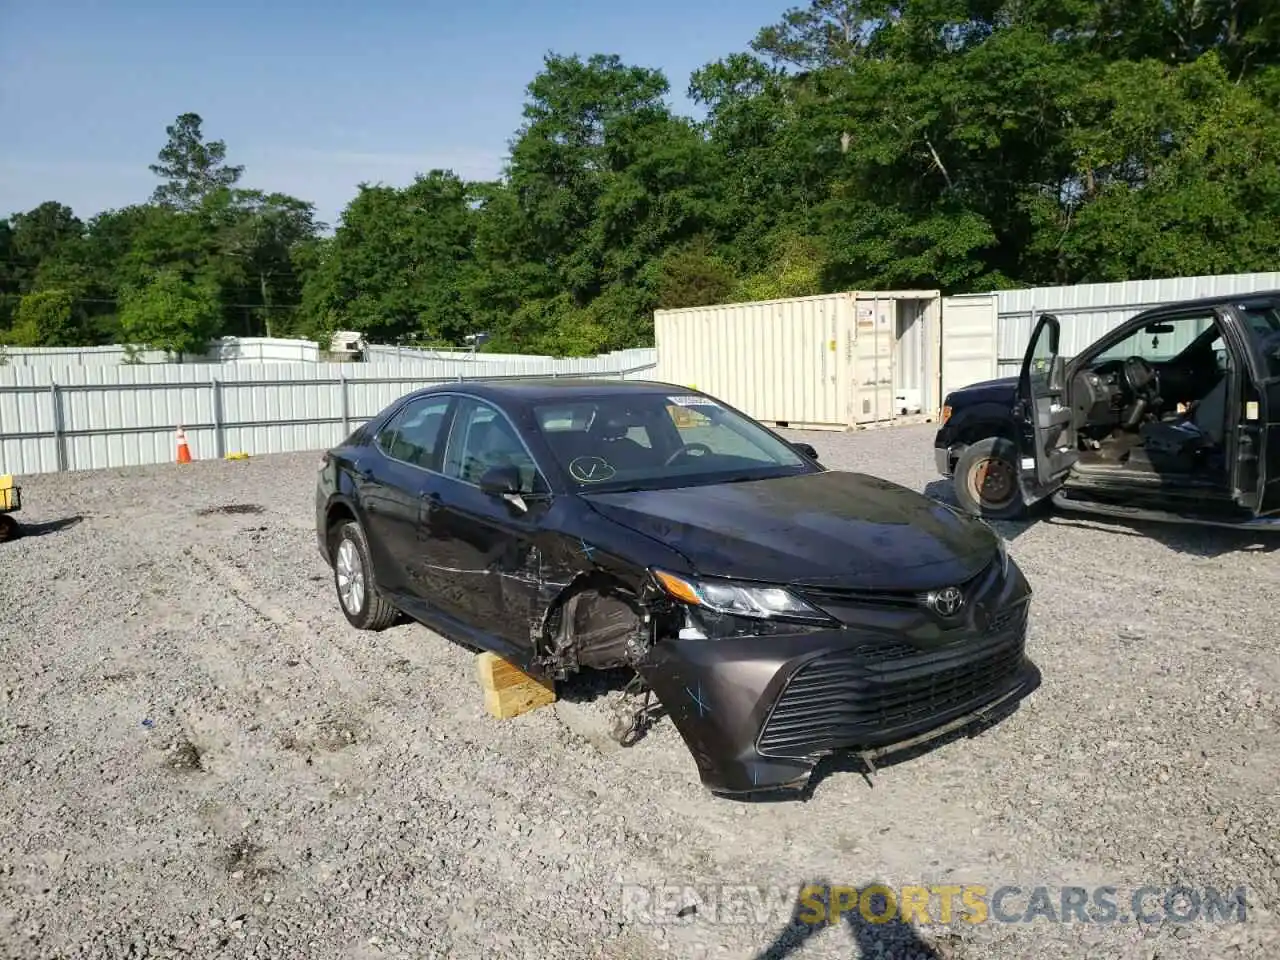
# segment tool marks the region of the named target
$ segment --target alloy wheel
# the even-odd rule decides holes
[[[366,587],[364,565],[359,551],[355,543],[350,539],[343,539],[339,546],[335,566],[336,582],[340,600],[344,608],[349,614],[358,615],[364,606]]]

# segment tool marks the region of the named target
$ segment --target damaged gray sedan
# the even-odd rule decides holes
[[[792,443],[708,395],[662,383],[561,379],[442,384],[404,396],[324,455],[316,489],[317,535],[345,616],[358,629],[378,630],[406,614],[451,639],[494,652],[533,674],[559,679],[583,668],[634,670],[630,693],[659,699],[694,756],[705,787],[734,797],[805,789],[820,759],[850,752],[867,760],[969,725],[1031,693],[1040,677],[1024,651],[1031,589],[992,528],[904,487],[867,475],[827,470],[808,444]]]

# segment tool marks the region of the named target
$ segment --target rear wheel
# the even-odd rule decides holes
[[[15,518],[8,514],[0,513],[0,543],[13,539],[16,539],[19,533],[19,526]]]
[[[377,631],[389,626],[398,618],[398,611],[382,597],[372,579],[368,546],[363,531],[357,522],[346,522],[339,527],[334,537],[333,560],[334,579],[340,605],[348,621],[358,629]]]
[[[1018,452],[1015,444],[1006,438],[990,437],[968,446],[959,458],[954,471],[954,488],[959,505],[968,513],[987,518],[1003,520],[1018,519],[1026,514],[1018,477]]]

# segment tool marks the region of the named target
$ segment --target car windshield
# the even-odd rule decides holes
[[[649,489],[784,476],[814,471],[812,463],[753,421],[731,411],[706,396],[629,392],[546,403],[534,407],[536,424],[562,468],[579,490]]]
[[[1273,301],[1256,301],[1239,304],[1239,309],[1263,363],[1264,374],[1268,379],[1280,377],[1280,305]]]

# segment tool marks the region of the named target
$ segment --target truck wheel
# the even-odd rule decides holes
[[[1027,514],[1018,479],[1018,451],[1013,441],[1000,437],[991,437],[968,446],[959,458],[954,471],[954,486],[957,499],[962,509],[973,515],[998,520],[1015,520]]]
[[[16,539],[19,533],[19,526],[16,520],[11,515],[0,513],[0,544],[12,539]]]

